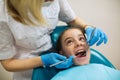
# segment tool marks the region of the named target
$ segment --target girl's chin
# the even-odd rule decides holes
[[[81,63],[75,62],[75,65],[81,65],[79,66],[89,64],[89,62],[85,62]]]
[[[76,58],[78,57],[74,58],[74,64],[77,65],[82,65],[89,64],[89,59],[84,57],[80,58]]]

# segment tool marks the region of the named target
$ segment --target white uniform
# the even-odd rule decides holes
[[[58,23],[59,20],[66,22],[69,22],[75,19],[76,15],[74,13],[66,0],[54,0],[50,5],[49,2],[45,2],[44,7],[43,5],[42,10],[43,16],[44,16],[46,20],[49,25],[49,27],[45,27],[41,26],[39,27],[31,26],[27,26],[15,21],[10,15],[9,16],[7,10],[6,5],[6,3],[5,5],[4,0],[0,0],[0,60],[11,58],[15,58],[20,59],[29,58],[37,56],[42,52],[47,50],[51,48],[52,47],[51,42],[50,36],[49,34],[51,33]],[[19,72],[15,72],[13,76],[13,80],[31,80],[31,76],[32,70],[26,70],[28,71]]]

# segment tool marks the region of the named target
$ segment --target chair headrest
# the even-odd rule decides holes
[[[57,26],[51,34],[51,38],[53,45],[53,47],[56,47],[56,43],[61,33],[68,28],[70,27],[68,26],[64,26],[66,25],[62,26]]]

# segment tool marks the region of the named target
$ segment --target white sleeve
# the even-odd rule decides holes
[[[59,0],[60,10],[59,18],[60,20],[68,23],[69,22],[75,19],[76,15],[72,9],[71,8],[68,2],[66,1],[68,0]]]
[[[16,54],[15,53],[14,40],[11,32],[9,28],[8,27],[7,23],[3,22],[0,21],[0,60],[7,59],[12,57]]]
[[[0,0],[0,21],[8,22],[7,21],[7,15],[8,17],[7,13],[8,15],[5,3],[5,0]]]

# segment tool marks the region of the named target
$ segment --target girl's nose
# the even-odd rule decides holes
[[[84,42],[77,40],[75,42],[75,47],[83,46],[84,44]]]

